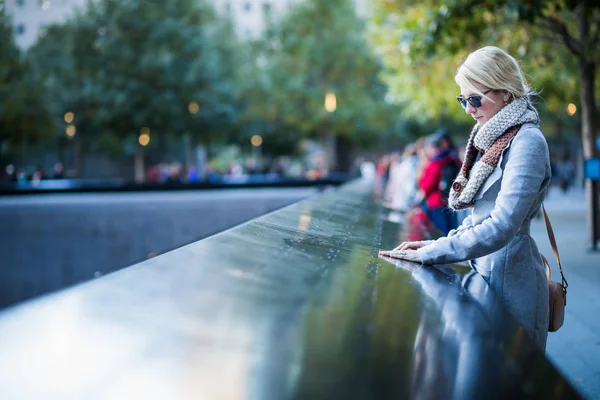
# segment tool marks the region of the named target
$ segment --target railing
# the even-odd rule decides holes
[[[360,180],[292,205],[229,230],[85,284],[0,312],[0,394],[3,399],[71,398],[216,399],[427,398],[438,399],[533,398],[580,398],[504,309],[480,277],[461,266],[428,267],[406,262],[391,263],[377,257],[378,249],[393,247],[407,232],[416,233],[405,224],[390,221],[385,210],[373,201],[371,182]]]
[[[297,178],[283,177],[278,174],[258,174],[235,176],[224,176],[212,179],[209,181],[189,182],[178,181],[158,183],[137,183],[118,178],[94,179],[48,179],[33,181],[29,180],[18,182],[0,182],[0,195],[81,192],[117,192],[175,190],[191,190],[239,188],[274,187],[305,187],[339,185],[349,180],[351,177],[343,173],[335,173],[325,177],[311,180],[303,178]]]

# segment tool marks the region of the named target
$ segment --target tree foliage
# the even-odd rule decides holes
[[[578,103],[580,84],[578,73],[578,63],[566,46],[560,45],[559,40],[542,20],[546,18],[559,18],[569,30],[573,30],[577,23],[575,9],[562,2],[510,1],[485,1],[457,0],[450,2],[431,0],[416,2],[408,0],[377,0],[370,26],[370,38],[379,51],[388,69],[386,78],[398,102],[407,102],[407,113],[423,120],[432,121],[449,114],[462,121],[470,123],[470,118],[460,112],[455,99],[457,88],[453,78],[457,68],[469,52],[486,45],[494,45],[505,49],[517,57],[531,84],[542,93],[537,102],[545,120],[573,126],[573,119],[567,115],[566,106],[569,102]]]
[[[64,23],[47,27],[45,34],[28,52],[27,59],[32,67],[29,75],[45,84],[46,92],[39,96],[49,107],[58,136],[64,138],[66,125],[63,116],[68,112],[75,113],[76,137],[84,146],[115,150],[135,148],[135,139],[142,129],[150,128],[151,144],[163,150],[183,136],[190,143],[224,141],[248,145],[250,136],[263,134],[265,151],[292,152],[302,138],[334,134],[355,143],[371,144],[402,131],[400,109],[386,101],[387,86],[381,81],[382,64],[365,39],[364,23],[357,15],[352,0],[334,0],[326,2],[311,0],[300,2],[280,18],[271,17],[265,35],[253,41],[243,42],[237,36],[230,17],[217,14],[207,2],[200,0],[175,0],[167,2],[135,0],[98,0]],[[334,93],[337,99],[337,110],[329,114],[324,107],[326,93]]]
[[[61,117],[67,111],[73,111],[78,131],[90,136],[90,141],[107,135],[120,138],[131,137],[147,126],[153,137],[164,143],[165,137],[188,135],[198,140],[234,122],[236,93],[232,70],[235,40],[230,22],[217,18],[211,7],[195,0],[176,0],[165,2],[134,0],[101,0],[91,4],[89,8],[65,24],[50,27],[46,35],[30,50],[29,55],[39,75],[44,79],[55,104],[54,114]]]
[[[51,118],[44,99],[44,87],[30,74],[30,67],[15,44],[12,25],[0,9],[0,59],[0,145],[5,144],[3,148],[9,147],[18,148],[24,143],[34,141],[44,137],[53,127]]]
[[[392,129],[398,116],[398,109],[387,104],[384,100],[387,88],[380,78],[381,65],[365,39],[363,22],[356,14],[353,2],[346,0],[333,0],[325,2],[314,0],[302,1],[280,20],[273,21],[267,29],[265,39],[258,47],[259,79],[252,90],[256,100],[249,105],[248,116],[264,116],[267,120],[292,129],[296,133],[303,136],[318,136],[328,131],[355,142],[374,142],[373,136]],[[328,92],[336,95],[337,105],[335,112],[329,113],[323,105]]]

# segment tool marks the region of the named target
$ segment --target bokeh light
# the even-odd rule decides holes
[[[66,129],[66,134],[69,138],[73,138],[75,136],[76,132],[76,127],[73,125],[68,125]]]
[[[149,134],[144,133],[139,136],[138,141],[141,146],[146,146],[148,145],[150,141],[150,137]]]
[[[65,122],[69,124],[73,122],[74,118],[74,113],[69,111],[70,112],[65,113],[64,118]]]
[[[327,93],[325,100],[325,108],[327,112],[333,112],[336,110],[337,106],[337,100],[335,94],[331,93]]]
[[[193,101],[191,101],[188,106],[188,109],[191,114],[195,114],[199,112],[199,106],[197,102]]]
[[[251,139],[251,144],[256,147],[261,146],[263,141],[261,136],[259,135],[253,135]]]

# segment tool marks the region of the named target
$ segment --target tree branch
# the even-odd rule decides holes
[[[595,31],[593,35],[592,36],[592,49],[597,49],[597,47],[600,41],[600,17],[594,19]]]
[[[549,16],[542,15],[541,18],[548,26],[551,30],[559,35],[562,39],[564,43],[570,51],[578,57],[582,57],[583,53],[582,44],[573,37],[569,32],[565,24],[559,20],[553,17]]]
[[[543,33],[540,35],[542,40],[543,39],[551,44],[562,45],[564,44],[562,38],[557,34],[553,34],[553,32],[546,32],[548,33]]]

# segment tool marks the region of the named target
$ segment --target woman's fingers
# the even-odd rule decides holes
[[[398,251],[399,250],[404,250],[404,248],[408,242],[402,242],[400,245],[393,249],[394,250]]]
[[[418,241],[412,241],[408,242],[404,242],[394,249],[395,250],[415,250],[423,246],[422,242]]]
[[[380,256],[384,256],[399,259],[415,262],[421,262],[421,258],[419,254],[416,250],[393,250],[389,251],[379,251]]]

